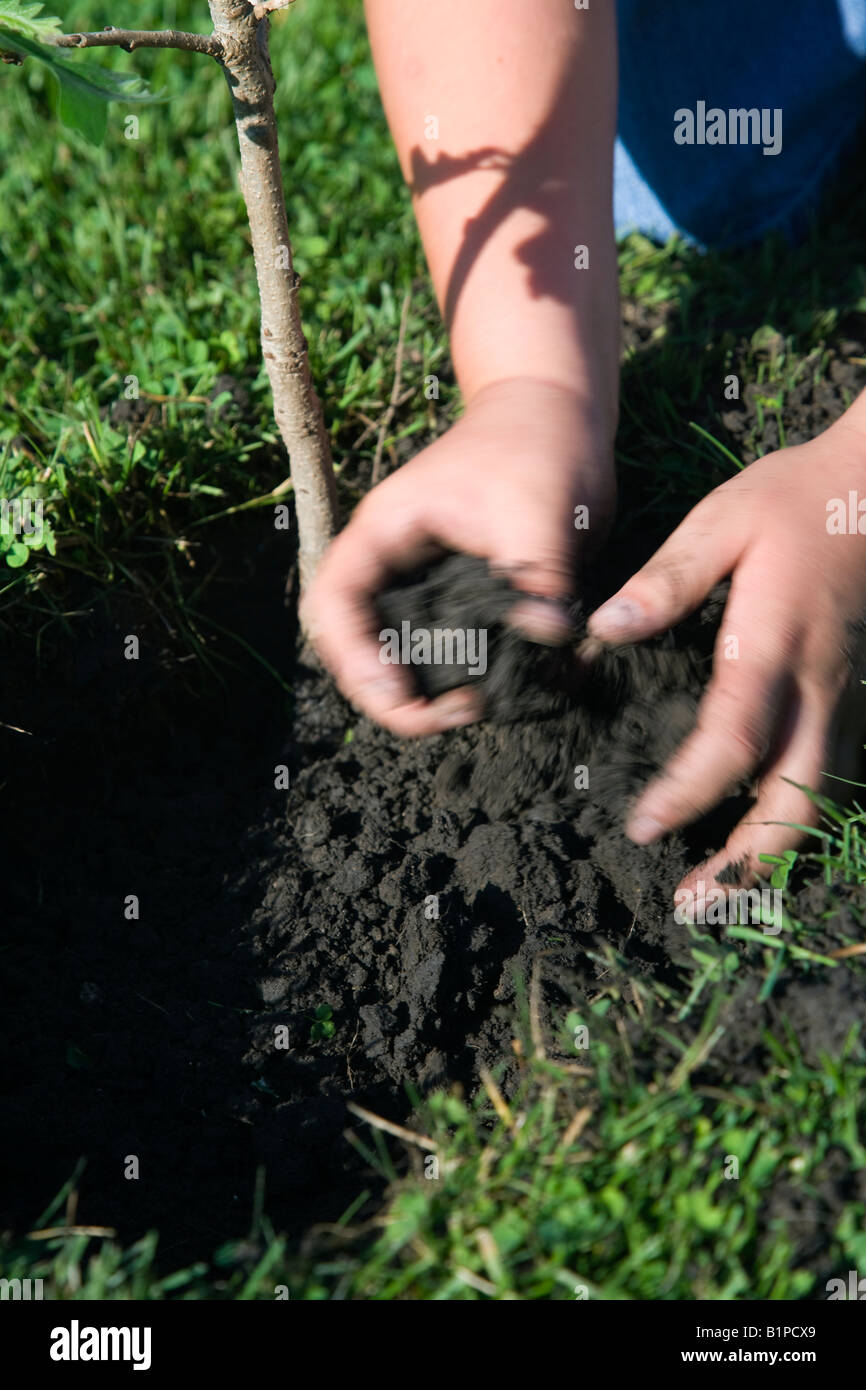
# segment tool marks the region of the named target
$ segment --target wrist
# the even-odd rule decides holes
[[[620,320],[615,242],[600,231],[591,237],[594,253],[591,272],[571,269],[571,262],[562,254],[526,283],[523,275],[515,278],[514,263],[524,258],[518,249],[505,264],[475,267],[449,325],[452,355],[459,385],[467,402],[487,387],[508,380],[530,380],[557,386],[580,400],[583,417],[597,418],[612,440],[616,430],[619,386]]]
[[[546,421],[551,415],[574,431],[575,442],[592,440],[596,448],[612,452],[618,417],[618,393],[593,392],[578,385],[563,382],[554,377],[515,374],[487,380],[470,392],[464,392],[465,418],[473,421],[493,417],[500,421],[514,415],[525,421]]]

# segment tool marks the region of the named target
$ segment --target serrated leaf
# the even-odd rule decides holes
[[[0,0],[0,28],[6,28],[34,38],[44,37],[61,31],[61,21],[56,17],[39,14],[44,7],[40,0]]]
[[[151,93],[142,79],[136,74],[118,72],[95,63],[83,60],[76,55],[39,42],[7,26],[6,18],[0,17],[0,49],[7,48],[21,55],[35,58],[49,69],[58,84],[57,114],[64,123],[76,129],[92,143],[99,144],[104,138],[107,125],[107,116],[104,103],[121,99],[125,103],[153,104],[167,100],[164,95]],[[9,4],[11,0],[0,0],[0,6]]]
[[[50,68],[62,82],[106,101],[120,100],[151,104],[167,100],[166,96],[149,92],[142,78],[138,74],[119,72],[78,56],[79,50],[60,49],[49,44],[43,44],[19,35],[5,35],[3,22],[0,20],[0,36],[4,43],[28,56],[34,57]]]

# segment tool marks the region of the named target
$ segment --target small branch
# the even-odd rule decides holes
[[[202,53],[219,60],[223,55],[223,45],[215,34],[205,35],[172,30],[158,31],[145,31],[127,30],[108,26],[104,31],[60,35],[51,40],[58,47],[85,48],[104,46],[117,46],[130,53],[137,48],[171,48]]]

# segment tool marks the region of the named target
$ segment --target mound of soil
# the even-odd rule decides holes
[[[491,1064],[506,1055],[514,1025],[515,980],[528,976],[534,956],[557,940],[566,945],[550,957],[550,978],[591,979],[584,954],[597,929],[616,942],[632,929],[635,953],[654,971],[673,934],[688,942],[688,930],[672,925],[672,889],[695,858],[693,843],[678,835],[651,849],[635,848],[621,832],[625,808],[640,786],[663,763],[693,724],[721,607],[721,592],[680,633],[677,647],[668,639],[601,655],[589,673],[578,671],[566,652],[533,646],[501,623],[515,595],[480,562],[456,556],[380,599],[385,626],[484,628],[488,635],[488,670],[482,679],[488,716],[481,725],[423,741],[399,743],[366,720],[354,721],[347,741],[347,712],[320,675],[305,669],[298,700],[301,723],[318,731],[316,757],[304,757],[296,771],[287,809],[288,854],[260,909],[262,925],[279,921],[270,989],[285,1003],[295,998],[298,975],[317,982],[318,1000],[333,1005],[335,1017],[354,1020],[349,1055],[355,1084],[432,1085],[475,1076],[479,1062]],[[466,681],[465,670],[413,667],[431,694]],[[279,1067],[267,1037],[261,1059],[269,1076]],[[719,835],[705,826],[697,837],[704,852]],[[721,813],[730,823],[740,802]]]
[[[621,830],[628,802],[690,728],[707,675],[724,592],[666,638],[600,657],[588,672],[561,652],[532,646],[502,625],[512,594],[479,563],[457,556],[381,596],[383,626],[480,627],[488,632],[487,717],[480,725],[423,741],[402,743],[351,711],[325,675],[298,656],[290,611],[279,606],[286,541],[242,545],[217,605],[220,628],[236,632],[291,684],[293,707],[259,664],[244,659],[217,697],[184,683],[193,667],[166,658],[159,629],[141,610],[97,619],[41,673],[12,660],[3,707],[4,798],[15,810],[4,831],[3,1015],[5,1036],[0,1169],[0,1229],[26,1232],[84,1157],[88,1164],[77,1180],[77,1220],[115,1227],[124,1241],[157,1227],[165,1268],[203,1257],[248,1227],[257,1169],[266,1169],[266,1208],[275,1226],[298,1236],[314,1222],[335,1219],[371,1179],[344,1134],[349,1096],[397,1120],[409,1114],[406,1086],[475,1085],[479,1064],[497,1066],[510,1055],[520,984],[541,960],[545,1027],[597,990],[598,948],[610,942],[640,975],[673,982],[692,945],[688,929],[673,921],[672,893],[685,870],[716,849],[749,802],[734,796],[701,824],[648,849],[632,846]],[[732,1001],[731,1026],[704,1069],[714,1084],[749,1077],[763,1029],[789,1015],[808,1057],[837,1050],[866,1005],[864,978],[841,968],[823,977],[790,976],[761,1008],[754,989]],[[840,941],[862,908],[813,887],[802,905],[829,940]],[[586,595],[587,612],[629,573],[627,565],[599,573]],[[467,677],[445,669],[421,672],[438,689]],[[123,660],[128,633],[142,634],[141,661]],[[830,1177],[821,1212],[834,1211],[842,1189]],[[812,1237],[823,1218],[813,1204],[799,1216]],[[313,1027],[320,1006],[330,1008],[333,1037]]]

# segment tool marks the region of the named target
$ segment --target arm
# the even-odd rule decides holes
[[[613,506],[612,448],[617,416],[619,319],[611,192],[616,106],[615,7],[606,4],[579,11],[561,0],[438,0],[367,0],[368,21],[385,107],[412,196],[467,409],[452,430],[370,493],[331,548],[305,602],[307,627],[345,694],[365,712],[404,736],[429,733],[478,716],[476,691],[454,692],[431,704],[418,698],[406,671],[380,664],[374,597],[394,572],[421,563],[441,548],[471,552],[510,572],[516,587],[542,599],[524,603],[514,619],[539,640],[563,639],[565,621],[551,600],[571,590],[575,561],[574,505],[587,504],[596,540]],[[575,247],[588,247],[589,268],[575,268]]]
[[[558,0],[442,0],[436,4],[367,0],[368,25],[385,107],[405,177],[410,188],[436,292],[449,329],[455,370],[467,403],[487,384],[515,377],[538,377],[576,392],[608,413],[608,427],[615,407],[618,364],[617,278],[611,207],[612,151],[616,118],[615,7],[606,3],[581,12]],[[590,270],[575,270],[574,246],[589,246]],[[439,138],[426,139],[429,116],[438,122]]]

